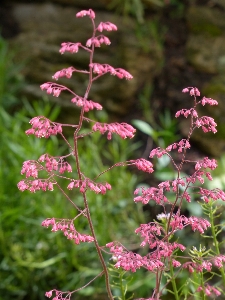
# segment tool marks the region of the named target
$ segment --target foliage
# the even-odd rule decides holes
[[[23,64],[19,65],[14,63],[15,52],[9,50],[9,46],[7,42],[0,36],[0,102],[1,100],[0,105],[8,109],[14,105],[19,101],[18,100],[16,96],[21,89],[23,85],[23,79],[20,73],[20,71],[22,68]]]
[[[108,7],[110,8],[108,9],[112,9],[112,8],[119,12],[124,14],[125,16],[130,14],[135,16],[138,22],[143,23],[144,21],[144,5],[142,1],[143,0],[126,0],[122,2],[119,0],[112,0]]]
[[[69,217],[70,209],[67,203],[62,204],[62,196],[54,190],[51,194],[28,194],[28,192],[20,193],[16,185],[20,178],[19,174],[12,170],[18,170],[27,156],[34,158],[45,152],[57,155],[66,151],[54,136],[48,141],[31,137],[27,138],[24,132],[29,120],[27,116],[32,117],[38,114],[47,116],[53,120],[59,115],[59,108],[52,108],[49,103],[34,102],[34,108],[28,102],[24,102],[24,108],[13,116],[9,115],[5,110],[1,108],[1,116],[4,128],[1,128],[2,135],[1,156],[5,158],[2,162],[0,177],[2,182],[1,199],[0,247],[1,259],[0,271],[2,280],[0,284],[0,289],[7,299],[11,298],[24,299],[28,294],[30,299],[44,299],[44,293],[50,283],[55,286],[58,282],[63,286],[69,289],[83,281],[87,281],[90,276],[97,274],[98,270],[95,266],[96,258],[91,245],[87,245],[80,250],[70,242],[64,243],[60,234],[52,233],[40,227],[41,220],[50,216],[63,217]],[[130,233],[136,228],[137,224],[144,221],[144,217],[141,207],[136,207],[129,201],[137,180],[135,175],[132,175],[126,168],[114,168],[111,175],[111,182],[114,187],[114,192],[109,193],[107,201],[102,195],[89,195],[92,213],[96,216],[95,225],[97,234],[102,237],[103,244],[116,237],[120,239],[123,232],[128,234],[122,237],[127,240],[127,244],[137,243],[130,238]],[[118,158],[126,159],[135,148],[126,139],[119,143],[118,139],[114,139],[112,144],[106,144],[98,134],[87,138],[80,145],[84,155],[81,160],[81,165],[89,170],[89,176],[94,176],[107,167],[99,153],[103,153],[103,159],[109,162],[118,161]],[[88,290],[81,290],[82,295],[92,295],[96,293],[96,287],[101,294],[104,283],[98,281],[97,285],[90,286]],[[76,225],[79,230],[85,229],[86,223],[82,222]],[[78,205],[82,200],[79,195],[74,194]],[[88,257],[80,254],[85,251],[89,253]],[[92,165],[93,153],[96,164]],[[104,179],[109,180],[109,172]],[[107,115],[100,117],[106,120]],[[115,194],[121,195],[115,199]],[[102,151],[96,151],[96,147]],[[104,215],[100,212],[104,209]]]
[[[143,24],[147,21],[146,20],[144,12],[146,7],[151,7],[156,10],[161,9],[168,7],[172,7],[170,14],[172,18],[180,18],[182,15],[183,17],[185,5],[183,0],[126,0],[122,1],[118,0],[110,0],[110,4],[108,6],[109,9],[114,9],[119,13],[123,14],[125,16],[129,15],[134,16],[139,24]]]

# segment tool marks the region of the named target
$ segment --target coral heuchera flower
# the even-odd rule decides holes
[[[121,79],[131,80],[133,76],[127,71],[119,67],[113,67],[106,63],[102,64],[94,61],[94,52],[96,47],[112,44],[110,39],[101,33],[105,32],[117,31],[117,26],[109,21],[95,24],[95,12],[91,9],[77,12],[76,17],[81,18],[87,16],[92,25],[92,34],[84,44],[77,42],[63,42],[59,51],[62,55],[66,52],[76,54],[80,51],[85,51],[90,58],[85,70],[80,70],[72,66],[56,71],[53,76],[53,80],[70,79],[77,73],[81,73],[87,77],[87,85],[84,95],[79,95],[66,86],[53,82],[46,82],[39,87],[48,94],[57,97],[61,96],[65,91],[71,95],[70,101],[81,111],[76,124],[63,124],[51,121],[43,116],[34,117],[29,121],[32,127],[26,131],[27,135],[34,135],[39,138],[48,138],[53,135],[59,135],[65,142],[69,149],[67,155],[55,157],[47,153],[40,156],[38,160],[28,160],[23,163],[21,173],[26,178],[18,183],[19,190],[33,193],[37,191],[52,191],[55,186],[75,210],[69,213],[75,213],[71,219],[50,217],[41,222],[43,227],[50,227],[52,232],[61,231],[66,239],[77,245],[81,243],[91,243],[95,247],[99,263],[97,269],[101,268],[99,274],[77,290],[64,292],[54,289],[46,292],[45,296],[54,300],[70,300],[72,294],[86,287],[103,274],[109,300],[116,298],[112,295],[109,272],[104,255],[109,254],[114,264],[113,272],[119,270],[119,276],[121,295],[121,299],[125,299],[126,290],[121,270],[135,272],[141,268],[152,273],[155,278],[155,286],[149,298],[143,300],[159,300],[166,289],[178,300],[184,297],[183,289],[178,287],[181,273],[183,285],[186,291],[191,286],[190,296],[197,292],[204,297],[221,295],[220,288],[208,285],[214,275],[220,272],[220,278],[225,282],[225,274],[223,266],[225,262],[225,256],[220,254],[220,245],[216,237],[222,230],[219,226],[214,224],[215,210],[213,206],[216,200],[220,199],[225,202],[225,192],[217,188],[210,190],[203,186],[206,180],[213,180],[211,173],[217,166],[216,160],[206,157],[197,161],[191,161],[185,157],[191,146],[191,136],[194,130],[202,129],[203,133],[211,132],[216,133],[216,123],[213,118],[206,116],[199,116],[198,105],[218,105],[217,101],[207,97],[200,98],[200,91],[195,87],[188,87],[183,89],[182,93],[189,93],[194,105],[189,109],[180,109],[174,117],[184,117],[191,120],[188,136],[164,148],[158,147],[150,150],[149,157],[159,160],[165,155],[169,158],[174,169],[175,176],[167,178],[159,183],[151,177],[144,186],[140,185],[134,191],[134,202],[157,206],[158,215],[146,224],[140,224],[135,233],[141,237],[141,242],[134,245],[129,241],[127,248],[117,241],[108,242],[105,246],[100,246],[98,234],[96,236],[94,219],[96,209],[90,208],[88,194],[92,193],[98,203],[97,194],[106,195],[112,188],[109,182],[98,182],[99,177],[115,167],[134,166],[140,171],[150,174],[154,172],[153,163],[145,158],[133,159],[117,163],[102,172],[92,179],[87,176],[88,170],[82,167],[78,146],[79,140],[96,133],[105,134],[110,141],[115,133],[123,139],[134,137],[135,128],[125,122],[103,123],[87,118],[85,114],[92,110],[103,110],[103,105],[88,98],[93,82],[102,76],[108,74]],[[213,237],[213,243],[208,243],[213,249],[206,250],[201,245],[198,251],[196,247],[188,249],[190,243],[182,243],[179,231],[187,229],[203,237],[210,230]],[[188,211],[189,202],[197,200],[201,203],[207,219],[192,214],[193,210]],[[73,129],[73,137],[72,142],[63,134],[63,127],[69,127]],[[78,229],[77,223],[80,217],[85,218],[85,227],[82,233]],[[193,164],[189,175],[184,173],[183,168],[185,164]],[[90,129],[81,130],[84,122],[92,124]],[[60,180],[66,181],[67,189],[61,188]],[[186,271],[182,276],[182,270],[188,270],[189,276],[185,282]],[[196,281],[196,276],[192,279],[192,275],[200,275],[200,280]],[[181,212],[185,202],[185,213]],[[79,196],[79,208],[76,203]],[[212,268],[218,268],[218,270],[212,272]],[[204,277],[207,272],[211,275]],[[186,211],[190,212],[188,217]]]

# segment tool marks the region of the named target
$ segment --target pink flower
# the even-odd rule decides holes
[[[43,138],[48,138],[52,135],[56,135],[62,133],[62,129],[61,125],[55,123],[42,116],[38,116],[30,120],[30,124],[32,125],[32,129],[27,130],[25,133],[28,135],[33,134],[37,137],[40,138],[45,137]]]
[[[195,87],[187,87],[189,88],[185,88],[181,91],[184,93],[186,93],[190,91],[190,95],[193,96],[200,96],[200,94],[199,90]]]
[[[225,263],[225,255],[222,255],[214,257],[213,261],[215,266],[219,268],[222,268],[223,267],[223,263]]]
[[[191,115],[195,118],[199,117],[198,116],[198,114],[196,110],[192,108],[190,109],[183,109],[176,112],[175,116],[176,118],[180,116],[180,115],[184,115],[185,119],[186,118],[190,115]]]
[[[130,73],[125,70],[120,68],[116,68],[116,69],[111,66],[107,64],[92,63],[89,65],[92,69],[93,67],[93,72],[99,74],[99,75],[103,75],[107,73],[110,73],[111,75],[115,75],[119,78],[122,79],[124,78],[129,80],[133,78],[133,77]]]
[[[52,292],[53,290],[50,291],[45,293],[45,296],[49,298],[52,296]]]
[[[217,132],[216,127],[217,125],[213,118],[205,116],[202,117],[197,119],[195,122],[196,127],[201,127],[204,132],[207,133],[205,132],[210,132],[210,131],[214,133],[216,133]]]
[[[190,91],[190,95],[193,96],[200,96],[200,93],[198,89],[196,88],[192,88]]]
[[[58,97],[60,95],[61,91],[66,90],[67,90],[67,87],[54,83],[50,82],[43,84],[39,87],[43,90],[46,90],[47,94],[51,94],[56,97]],[[61,77],[61,72],[66,72],[62,70],[63,71],[56,72],[54,76],[55,79],[58,79],[58,77]]]
[[[103,134],[107,131],[109,131],[111,133],[115,133],[119,135],[124,139],[128,137],[132,139],[136,130],[130,125],[126,123],[110,123],[112,124],[102,123],[96,122],[94,126],[92,128],[93,131],[100,131],[101,134]]]
[[[96,30],[99,30],[97,31],[102,32],[103,30],[110,31],[115,31],[117,30],[117,26],[115,24],[108,22],[99,22],[101,23],[97,26]]]
[[[83,107],[84,105],[84,111],[87,112],[94,109],[101,110],[102,110],[102,106],[98,103],[94,102],[91,100],[87,100],[79,96],[75,96],[77,97],[72,98],[71,102],[76,104],[79,107]]]
[[[217,161],[214,159],[210,159],[207,157],[206,156],[203,160],[199,160],[196,164],[195,166],[195,170],[200,170],[201,168],[204,169],[208,168],[212,170],[216,169],[217,167]]]
[[[61,44],[61,47],[59,51],[62,54],[66,53],[64,52],[77,53],[78,51],[80,46],[82,47],[81,43],[73,43],[67,42],[66,44],[65,42]]]
[[[20,181],[17,185],[18,189],[23,192],[24,191],[28,189],[29,187],[29,185],[24,182],[26,181]]]
[[[142,158],[141,159],[133,160],[128,161],[129,164],[127,165],[135,165],[138,169],[143,171],[146,172],[150,173],[154,172],[153,165],[152,163]]]
[[[188,140],[184,139],[183,139],[178,143],[173,143],[173,144],[168,146],[168,147],[165,149],[169,152],[174,149],[178,149],[178,152],[181,153],[182,153],[183,149],[189,149],[191,146]]]
[[[141,195],[134,198],[134,202],[142,202],[143,204],[147,204],[150,200],[156,201],[155,202],[160,205],[169,202],[167,198],[165,197],[163,193],[163,189],[160,188],[160,189],[152,187],[145,189],[143,187],[135,190],[134,195],[138,194],[139,192],[143,193]]]
[[[159,146],[158,148],[152,150],[150,153],[149,157],[152,158],[155,156],[157,156],[159,158],[163,156],[163,155],[167,153],[167,151],[163,149],[162,150]]]
[[[87,10],[83,10],[77,13],[76,16],[78,18],[85,17],[83,16],[88,16],[92,19],[95,19],[95,14],[93,10],[91,9]]]
[[[206,104],[208,104],[212,106],[214,105],[218,105],[218,102],[216,100],[209,98],[203,97],[201,101],[199,102],[204,106]]]
[[[172,263],[173,267],[180,267],[181,265],[182,264],[178,261],[174,259],[172,259]]]
[[[203,292],[208,296],[212,295],[210,294],[215,294],[216,296],[220,296],[221,294],[221,293],[218,289],[214,287],[209,285],[210,284],[206,284],[206,285],[202,287],[203,286],[201,286],[197,288],[197,292],[205,291]]]

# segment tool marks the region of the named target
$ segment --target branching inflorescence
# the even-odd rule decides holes
[[[101,110],[103,105],[88,99],[92,83],[100,77],[108,73],[121,79],[132,80],[132,75],[124,69],[113,67],[107,64],[101,64],[94,62],[94,55],[95,47],[99,47],[103,44],[110,45],[110,39],[103,35],[102,31],[117,31],[117,26],[109,22],[102,22],[96,27],[95,20],[95,12],[90,9],[76,13],[78,18],[86,16],[90,18],[93,26],[92,36],[87,40],[86,44],[66,42],[61,44],[60,53],[62,54],[66,52],[75,53],[82,49],[90,55],[88,70],[78,70],[72,67],[60,70],[53,75],[53,79],[57,80],[62,77],[71,78],[74,73],[78,72],[88,75],[89,81],[84,96],[80,96],[65,86],[52,82],[48,82],[41,85],[41,89],[58,98],[62,91],[68,91],[71,95],[71,102],[80,108],[80,116],[78,124],[63,124],[52,122],[43,116],[37,116],[30,121],[32,128],[26,131],[27,135],[34,135],[39,138],[48,138],[52,135],[61,135],[70,149],[69,154],[62,157],[53,157],[48,154],[43,154],[37,161],[33,160],[24,161],[21,173],[27,177],[18,183],[18,188],[22,191],[28,190],[31,192],[53,190],[54,186],[60,187],[57,179],[62,178],[68,182],[66,197],[78,212],[73,219],[57,219],[52,217],[43,221],[42,226],[51,227],[53,232],[61,230],[66,238],[72,240],[77,244],[84,242],[94,242],[103,271],[86,285],[71,292],[62,292],[54,289],[45,293],[46,297],[56,300],[70,299],[72,294],[85,287],[98,277],[104,274],[109,299],[114,299],[111,291],[108,268],[103,256],[102,252],[108,252],[115,262],[115,268],[121,268],[127,271],[136,272],[138,268],[143,268],[155,274],[155,288],[149,299],[161,299],[163,293],[171,282],[173,289],[172,294],[176,300],[181,299],[185,295],[176,287],[176,277],[183,270],[187,270],[191,273],[201,273],[203,280],[195,285],[195,293],[199,293],[202,300],[211,295],[218,295],[222,293],[221,289],[210,285],[209,281],[204,282],[203,276],[206,271],[211,272],[213,266],[219,269],[225,285],[225,278],[223,267],[225,256],[218,251],[206,251],[200,247],[199,251],[195,248],[187,252],[186,246],[178,242],[177,232],[187,227],[193,231],[203,234],[213,225],[206,219],[195,216],[188,217],[181,214],[182,202],[192,202],[194,194],[201,201],[206,204],[213,200],[221,199],[225,202],[225,193],[219,189],[209,190],[202,187],[205,179],[212,180],[211,171],[217,167],[216,161],[207,157],[198,161],[192,161],[186,160],[186,153],[191,147],[190,138],[195,128],[200,128],[205,132],[216,132],[216,124],[213,118],[198,115],[197,106],[202,105],[218,105],[217,101],[204,97],[198,101],[200,94],[199,90],[194,87],[184,88],[183,93],[189,93],[193,99],[193,107],[189,109],[183,109],[176,112],[176,117],[184,116],[186,118],[190,117],[190,128],[187,138],[168,146],[164,149],[159,147],[151,151],[149,157],[155,157],[160,158],[165,155],[169,156],[177,174],[176,179],[159,183],[158,187],[138,188],[134,191],[134,201],[146,204],[153,201],[162,208],[162,213],[158,215],[157,219],[147,224],[142,224],[136,229],[135,233],[140,235],[142,240],[140,247],[148,247],[148,253],[143,256],[128,250],[120,242],[114,241],[110,242],[105,246],[100,246],[96,236],[91,216],[87,199],[87,190],[103,194],[112,188],[109,183],[96,181],[100,175],[114,167],[132,165],[143,172],[153,173],[153,163],[143,158],[124,162],[120,162],[98,175],[94,180],[85,176],[85,170],[81,170],[78,149],[78,139],[83,137],[80,133],[83,123],[87,121],[94,123],[90,135],[97,131],[102,134],[107,133],[107,139],[111,140],[113,132],[124,139],[134,137],[135,130],[131,125],[124,123],[102,123],[89,119],[84,116],[90,110]],[[90,235],[78,233],[73,222],[81,216],[87,218],[90,230]],[[69,195],[69,190],[78,189],[82,196],[84,205],[83,209],[78,208]],[[74,128],[73,144],[70,144],[63,134],[63,128],[67,126]],[[184,164],[194,164],[194,171],[192,175],[183,176],[181,171]],[[73,168],[67,161],[71,155],[75,158],[76,173]],[[171,151],[177,151],[180,156],[180,162],[174,161]],[[164,287],[161,283],[167,273],[167,281]],[[48,174],[40,179],[39,172]],[[167,194],[173,194],[173,201]],[[72,176],[67,177],[68,171]]]

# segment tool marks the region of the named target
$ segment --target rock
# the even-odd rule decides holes
[[[209,73],[216,74],[220,72],[224,72],[225,68],[225,12],[217,9],[213,8],[198,6],[190,6],[190,7],[187,13],[187,22],[190,32],[186,47],[187,57],[188,61],[192,64],[197,71]]]

